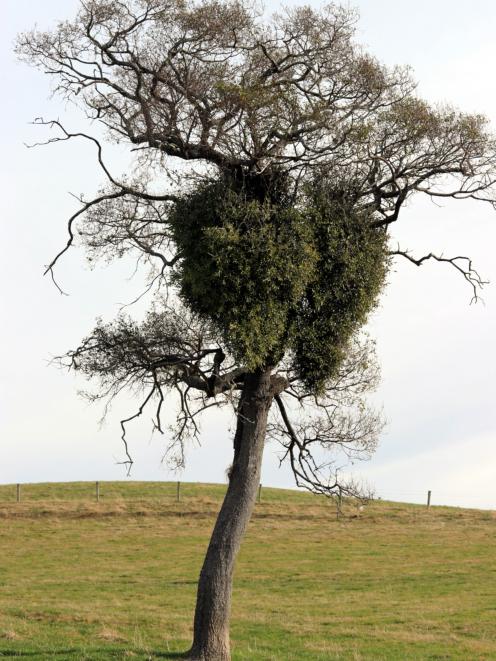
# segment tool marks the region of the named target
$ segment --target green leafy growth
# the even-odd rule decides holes
[[[175,241],[183,256],[176,278],[182,296],[194,311],[209,318],[220,329],[225,343],[237,359],[249,369],[255,369],[267,363],[280,360],[287,344],[291,313],[304,295],[307,285],[315,276],[315,267],[318,257],[314,249],[312,232],[300,211],[289,206],[249,198],[244,190],[239,192],[219,182],[204,187],[183,199],[177,206],[171,218]]]
[[[381,229],[373,227],[369,215],[353,210],[353,204],[340,193],[324,186],[313,187],[309,194],[312,206],[308,210],[307,222],[312,227],[315,248],[319,256],[316,271],[316,276],[308,285],[297,311],[293,345],[295,366],[300,376],[310,388],[318,390],[324,387],[326,381],[334,376],[345,355],[348,343],[352,335],[366,322],[368,314],[375,305],[385,281],[388,263],[386,233]]]
[[[386,271],[385,232],[370,227],[370,218],[355,212],[332,191],[314,187],[308,194],[304,203],[294,207],[278,189],[277,195],[249,195],[247,191],[220,181],[206,185],[183,197],[172,213],[170,219],[175,241],[183,257],[174,275],[182,297],[191,309],[212,322],[220,331],[223,341],[238,361],[251,370],[279,362],[289,351],[299,374],[310,387],[318,389],[334,375],[343,357],[350,337],[364,322],[383,284]]]

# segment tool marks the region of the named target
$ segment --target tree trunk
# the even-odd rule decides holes
[[[250,374],[246,379],[239,408],[234,444],[234,457],[227,492],[218,516],[199,578],[194,625],[194,641],[188,657],[195,661],[230,661],[229,629],[232,583],[235,560],[255,503],[260,477],[268,413],[273,399],[270,372]]]

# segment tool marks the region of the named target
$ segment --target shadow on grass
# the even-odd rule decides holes
[[[42,658],[42,654],[48,654],[51,656],[68,655],[72,655],[81,654],[81,650],[75,649],[67,649],[55,650],[48,652],[42,652],[38,650],[31,650],[25,651],[17,649],[0,649],[0,660],[3,656],[4,658],[29,657]]]
[[[39,659],[47,659],[61,657],[68,660],[72,658],[77,659],[85,658],[98,660],[113,659],[122,659],[122,650],[116,651],[111,651],[107,649],[93,649],[84,652],[83,657],[81,649],[74,648],[70,649],[65,649],[45,651],[35,650],[0,649],[0,659],[5,658],[25,658],[27,657]],[[188,659],[188,652],[172,652],[155,651],[144,654],[147,659]],[[140,658],[138,653],[136,658]]]

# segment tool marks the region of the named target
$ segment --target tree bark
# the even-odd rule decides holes
[[[217,519],[199,578],[194,625],[194,639],[188,658],[194,661],[230,661],[230,649],[229,628],[233,571],[236,557],[253,510],[259,485],[268,414],[273,398],[270,371],[246,375],[244,389],[241,396],[234,442],[234,457],[227,492]]]

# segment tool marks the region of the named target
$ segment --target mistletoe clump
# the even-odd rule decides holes
[[[375,303],[386,275],[387,253],[384,231],[371,227],[370,220],[364,213],[355,213],[336,192],[313,186],[299,204],[287,204],[288,197],[277,186],[256,196],[245,187],[236,187],[223,179],[203,186],[180,199],[170,217],[174,238],[182,257],[175,272],[175,279],[185,303],[218,328],[226,345],[238,361],[251,370],[277,363],[288,353],[292,358],[294,367],[309,386],[320,387],[335,374],[343,358],[350,337],[364,322],[368,313]]]

